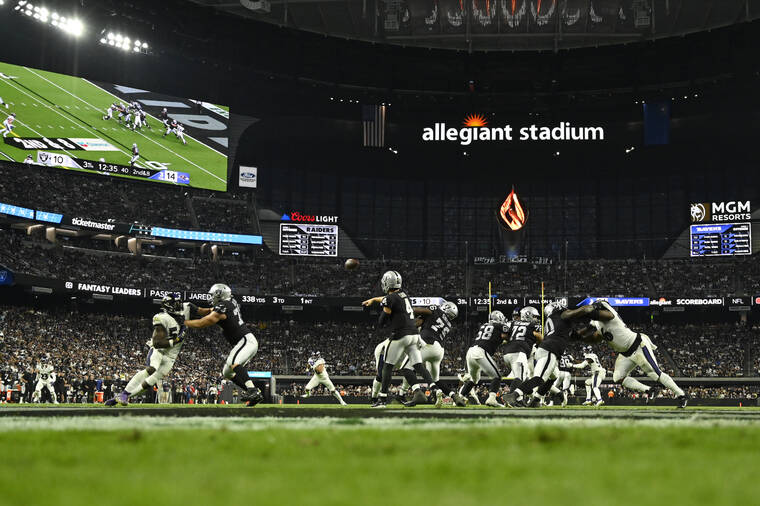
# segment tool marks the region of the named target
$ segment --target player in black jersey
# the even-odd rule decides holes
[[[501,375],[492,356],[507,337],[505,330],[505,316],[499,311],[493,311],[489,316],[489,320],[481,326],[473,345],[468,350],[466,356],[468,375],[465,382],[459,392],[453,396],[455,403],[459,406],[465,406],[467,397],[480,380],[481,374],[491,379],[488,398],[485,403],[489,407],[505,407],[495,399],[501,388]]]
[[[519,320],[512,320],[505,325],[505,331],[508,336],[508,341],[503,352],[503,358],[505,363],[510,369],[513,379],[510,385],[510,391],[514,391],[521,383],[528,379],[529,370],[528,359],[534,345],[542,340],[538,310],[529,306],[518,311]]]
[[[431,375],[433,381],[438,383],[440,378],[440,365],[444,356],[444,342],[452,327],[452,322],[458,315],[458,308],[453,302],[445,301],[439,306],[434,305],[426,308],[413,308],[416,316],[416,324],[420,328],[421,346],[420,350],[423,364]],[[413,369],[407,358],[401,366],[401,371],[404,376],[400,391],[405,391],[411,386],[413,391],[419,388],[419,384],[414,385],[409,383],[407,376],[411,373],[411,377],[414,377]],[[438,408],[443,405],[443,391],[439,390],[435,403]]]
[[[415,317],[410,298],[401,290],[402,282],[401,275],[395,271],[388,271],[381,277],[381,288],[387,295],[362,301],[364,306],[369,306],[379,301],[383,309],[379,319],[380,327],[389,326],[391,335],[383,357],[383,367],[381,375],[381,387],[378,398],[372,407],[385,407],[387,403],[388,392],[393,371],[397,365],[401,365],[403,359],[408,356],[408,362],[414,370],[429,386],[430,390],[436,393],[436,397],[442,395],[428,371],[422,364],[422,358],[420,350],[421,341],[415,322]],[[413,405],[427,401],[426,396],[418,389],[415,393],[415,398],[405,405]],[[416,384],[415,379],[409,383]]]
[[[564,352],[570,340],[581,339],[580,335],[570,325],[575,321],[586,317],[587,311],[582,308],[571,310],[567,310],[567,303],[565,299],[546,304],[544,311],[545,316],[544,337],[536,350],[534,370],[534,377],[526,381],[504,398],[510,406],[521,405],[524,395],[531,396],[540,402],[545,394],[549,391],[553,383],[550,379],[556,368],[559,358]],[[538,387],[538,391],[534,392]]]
[[[258,350],[258,342],[243,320],[238,302],[232,297],[231,289],[226,285],[218,283],[212,286],[209,291],[213,307],[209,308],[196,307],[188,305],[185,316],[185,325],[189,328],[203,328],[215,325],[219,325],[225,338],[233,347],[228,356],[223,369],[223,376],[231,380],[246,393],[240,399],[248,406],[254,406],[263,400],[261,392],[253,383],[248,374],[246,365],[256,354]],[[194,309],[201,318],[197,319],[190,319],[190,313]]]

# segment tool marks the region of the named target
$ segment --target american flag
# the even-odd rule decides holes
[[[363,138],[363,146],[368,147],[384,147],[385,141],[385,126],[386,106],[382,105],[362,105],[362,112]]]

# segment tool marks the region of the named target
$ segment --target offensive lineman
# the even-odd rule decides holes
[[[262,393],[253,383],[248,374],[246,365],[256,354],[258,350],[258,342],[243,320],[238,302],[233,298],[230,287],[224,284],[217,283],[210,288],[209,293],[213,306],[209,308],[197,307],[191,304],[187,305],[184,309],[185,325],[189,328],[203,328],[215,325],[219,325],[227,342],[233,346],[226,360],[222,373],[225,378],[230,380],[243,390],[245,394],[240,398],[247,406],[252,407],[264,400]],[[194,309],[201,318],[197,319],[189,319]]]
[[[589,366],[592,376],[585,381],[586,395],[586,399],[583,405],[591,405],[600,406],[604,404],[599,387],[599,386],[606,376],[606,370],[602,367],[598,356],[589,349],[584,355],[584,361],[573,365],[573,369],[583,369]]]
[[[439,307],[433,306],[429,308],[415,308],[414,313],[418,316],[416,323],[420,328],[421,346],[420,350],[423,364],[431,375],[433,381],[437,383],[440,378],[440,365],[444,356],[444,340],[451,329],[451,323],[458,315],[458,308],[453,302],[445,301]],[[401,387],[402,391],[409,388],[409,383],[405,374]],[[443,396],[441,391],[441,396],[436,397],[436,406],[441,407]],[[414,370],[407,360],[402,369],[409,371]],[[420,388],[420,384],[412,385],[413,391]]]
[[[312,390],[321,384],[326,387],[332,396],[335,397],[342,406],[346,406],[347,404],[335,387],[326,370],[327,366],[325,361],[321,356],[319,352],[316,352],[308,361],[309,370],[313,371],[313,375],[312,377],[305,387],[305,392],[301,397],[306,398],[310,397]]]
[[[146,368],[136,373],[127,384],[122,392],[115,397],[106,401],[105,406],[114,406],[119,403],[124,406],[129,405],[129,398],[141,393],[146,390],[150,390],[166,376],[173,366],[181,350],[185,334],[185,327],[177,319],[176,313],[181,313],[183,306],[190,304],[183,304],[176,294],[167,294],[162,299],[160,312],[155,314],[152,319],[153,327],[153,333],[151,339],[148,343],[150,347],[146,361]]]
[[[16,117],[16,113],[11,113],[2,123],[3,127],[0,131],[0,135],[1,133],[4,139],[14,128],[13,123]]]
[[[546,304],[544,312],[546,317],[544,333],[544,340],[537,346],[535,358],[534,371],[535,376],[521,384],[518,388],[508,394],[505,399],[510,406],[519,405],[523,400],[524,396],[532,396],[531,401],[542,401],[545,394],[550,390],[553,383],[549,381],[557,366],[559,358],[564,353],[569,340],[580,339],[580,335],[570,326],[573,321],[586,315],[582,308],[571,310],[567,310],[567,303],[564,299]]]
[[[405,355],[414,371],[428,384],[431,391],[435,392],[437,398],[443,396],[443,392],[436,385],[427,369],[422,364],[422,358],[420,350],[421,340],[415,322],[414,312],[408,295],[401,290],[402,284],[401,275],[395,271],[386,271],[381,278],[381,287],[386,296],[376,297],[363,301],[363,306],[369,306],[379,301],[383,309],[379,318],[379,326],[382,327],[389,323],[391,336],[384,354],[384,361],[381,376],[381,386],[377,401],[372,407],[379,408],[387,406],[388,394],[393,371],[398,363],[400,365]],[[421,403],[427,400],[421,391],[417,390],[415,397],[410,405]]]
[[[505,331],[510,339],[503,352],[503,358],[513,377],[510,387],[510,391],[514,391],[522,382],[528,379],[529,368],[528,361],[533,345],[542,340],[539,321],[540,315],[537,309],[527,306],[517,313],[519,319],[514,318],[505,325]]]
[[[505,322],[505,318],[502,312],[497,310],[490,313],[488,321],[481,326],[473,345],[467,350],[466,360],[469,377],[460,390],[454,397],[455,403],[459,406],[465,406],[467,398],[473,388],[479,381],[482,374],[491,379],[488,398],[484,404],[491,407],[504,408],[503,404],[499,403],[496,398],[501,388],[501,375],[492,356],[507,337]]]
[[[617,312],[607,301],[600,300],[581,308],[592,321],[590,326],[583,331],[583,336],[606,341],[611,348],[618,353],[615,363],[613,378],[614,383],[620,382],[624,387],[635,391],[646,392],[652,389],[629,375],[638,366],[651,379],[658,382],[677,396],[678,408],[685,408],[688,403],[688,396],[674,381],[669,375],[661,370],[654,356],[656,348],[647,335],[634,332],[627,327]]]
[[[53,386],[56,380],[56,376],[52,365],[46,360],[42,363],[37,365],[37,382],[32,397],[32,401],[35,403],[40,403],[41,397],[42,389],[46,387],[54,404],[59,404],[55,391]]]

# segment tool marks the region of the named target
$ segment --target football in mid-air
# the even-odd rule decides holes
[[[345,268],[348,270],[353,270],[359,267],[359,261],[356,259],[350,258],[345,261]]]

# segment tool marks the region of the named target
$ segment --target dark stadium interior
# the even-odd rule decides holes
[[[547,296],[617,296],[659,298],[746,298],[752,308],[692,307],[676,313],[659,306],[623,310],[623,317],[657,344],[663,370],[678,378],[754,378],[760,375],[759,309],[760,265],[757,253],[741,257],[691,259],[689,255],[689,205],[695,202],[760,201],[760,157],[756,139],[760,116],[760,1],[671,1],[667,9],[657,4],[657,28],[638,29],[618,14],[633,10],[632,1],[603,1],[595,22],[584,10],[584,30],[569,27],[561,38],[551,27],[527,26],[517,34],[502,26],[474,30],[475,38],[456,30],[420,31],[421,1],[398,2],[411,12],[413,23],[398,30],[375,19],[358,16],[361,2],[293,2],[273,2],[271,13],[259,16],[229,2],[62,0],[47,4],[76,13],[94,30],[121,30],[151,42],[149,54],[134,55],[66,36],[23,16],[0,14],[1,61],[230,105],[232,117],[241,117],[226,192],[157,185],[0,161],[0,203],[103,221],[264,236],[262,247],[165,240],[143,240],[138,255],[128,237],[65,226],[54,232],[13,215],[0,214],[0,266],[30,283],[1,289],[2,373],[27,369],[43,354],[52,354],[63,381],[83,385],[90,375],[109,381],[131,374],[143,363],[152,302],[115,296],[108,300],[58,288],[66,282],[201,292],[219,281],[231,286],[235,295],[345,298],[353,303],[380,293],[379,280],[384,270],[398,269],[411,296],[485,299],[492,293],[521,302],[503,306],[505,313],[545,289]],[[250,368],[287,376],[304,376],[310,354],[321,350],[335,376],[374,376],[373,347],[380,340],[376,312],[342,310],[342,304],[326,302],[295,310],[275,304],[242,307],[246,320],[254,323],[261,348]],[[492,125],[556,125],[561,122],[605,128],[605,140],[600,142],[428,143],[421,141],[421,129],[438,121],[457,126],[469,113],[483,114]],[[284,257],[266,240],[283,213],[339,216],[341,229],[355,246],[361,267],[351,272],[343,267],[346,255],[325,259]],[[207,330],[194,332],[168,380],[182,391],[190,384],[205,391],[219,382],[226,349],[218,336]],[[444,377],[464,370],[464,356],[488,310],[483,302],[461,309],[443,364]],[[361,104],[389,104],[385,146],[373,150],[362,146]],[[516,235],[503,231],[494,217],[499,206],[513,187],[528,210],[527,226]],[[643,103],[668,103],[670,139],[665,145],[647,145]],[[687,387],[694,397],[756,398],[758,386],[741,382],[718,386],[697,381]],[[259,167],[257,189],[238,187],[239,166]],[[280,385],[283,393],[301,394],[303,379]],[[613,369],[614,354],[606,348],[598,353],[608,371]],[[367,396],[367,385],[344,384],[348,394]],[[504,262],[501,258],[526,257],[526,263]],[[616,396],[628,395],[608,378]]]

